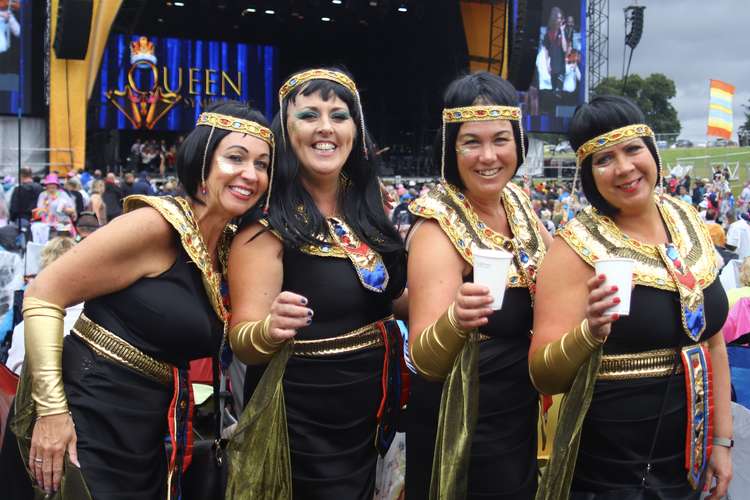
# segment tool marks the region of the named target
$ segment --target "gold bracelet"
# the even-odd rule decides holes
[[[422,331],[414,343],[410,345],[410,356],[413,363],[421,375],[430,380],[442,380],[446,377],[452,366],[456,356],[461,350],[468,335],[469,331],[462,330],[458,327],[454,314],[455,303],[451,303],[447,310],[437,320]]]
[[[532,383],[538,391],[547,394],[555,394],[565,392],[569,389],[580,367],[590,356],[594,352],[604,343],[592,335],[586,318],[574,329],[565,334],[558,340],[550,343],[539,349],[532,355],[529,364],[529,372]]]
[[[580,325],[582,336],[583,339],[590,348],[592,352],[605,342],[606,339],[601,339],[594,336],[590,330],[589,322],[587,318],[585,318]]]
[[[229,333],[230,346],[239,359],[247,364],[260,364],[265,362],[276,352],[277,352],[285,341],[275,341],[269,337],[270,313],[263,320],[242,322],[234,326]]]
[[[466,330],[459,327],[458,321],[455,316],[455,302],[450,304],[447,310],[447,319],[451,326],[455,331],[460,333],[466,336],[471,330]]]

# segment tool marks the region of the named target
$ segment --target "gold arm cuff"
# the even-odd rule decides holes
[[[443,315],[422,331],[414,343],[410,345],[410,354],[412,362],[422,376],[431,380],[443,380],[449,372],[457,355],[465,342],[469,332],[458,328],[454,313],[455,303],[452,303]]]
[[[64,322],[65,310],[59,306],[34,297],[25,297],[23,304],[23,309],[25,336],[25,347],[27,364],[32,380],[32,397],[35,403],[36,412],[38,416],[47,416],[68,412],[68,407],[62,377],[62,355]]]
[[[529,361],[529,372],[532,383],[540,392],[547,394],[555,394],[567,391],[574,379],[580,367],[603,343],[592,335],[588,326],[588,322],[585,318],[574,330],[563,335],[559,340],[550,343],[535,352]]]
[[[229,335],[230,344],[233,351],[238,356],[240,360],[247,364],[260,364],[266,362],[275,352],[279,350],[284,342],[276,342],[271,339],[268,334],[270,319],[270,313],[263,320],[242,322],[238,324],[230,330]]]

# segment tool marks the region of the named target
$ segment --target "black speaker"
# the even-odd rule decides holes
[[[63,59],[74,59],[81,60],[85,59],[87,51],[93,11],[93,0],[59,0],[56,29],[53,46],[57,57]]]
[[[631,27],[630,32],[626,34],[625,43],[628,46],[632,49],[635,49],[639,42],[642,36],[644,23],[644,14],[645,6],[632,6],[627,8],[630,13],[630,17]]]
[[[542,19],[542,2],[531,0],[519,0],[517,4],[516,27],[510,39],[511,44],[509,53],[508,74],[508,80],[520,91],[527,91],[531,83],[535,69],[535,64],[539,43],[540,30]]]

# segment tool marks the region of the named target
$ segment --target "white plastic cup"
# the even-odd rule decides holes
[[[631,259],[623,258],[610,258],[608,259],[601,259],[595,262],[595,272],[597,276],[604,274],[605,278],[604,287],[609,288],[616,286],[618,290],[615,294],[608,296],[610,300],[615,297],[620,298],[620,303],[612,306],[605,311],[605,315],[610,315],[617,314],[621,316],[629,316],[632,285],[632,278],[635,261]]]
[[[473,275],[474,283],[488,287],[493,300],[491,307],[494,311],[502,308],[507,278],[508,268],[514,255],[504,250],[480,249],[472,244],[473,263]]]

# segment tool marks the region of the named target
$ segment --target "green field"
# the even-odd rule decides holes
[[[664,165],[673,167],[678,164],[685,165],[693,164],[693,170],[690,174],[692,179],[701,178],[710,178],[712,174],[712,165],[716,167],[722,166],[725,162],[732,172],[737,166],[736,173],[738,178],[730,181],[734,194],[738,195],[745,181],[750,179],[750,147],[718,147],[716,148],[685,148],[660,150],[660,154]]]

